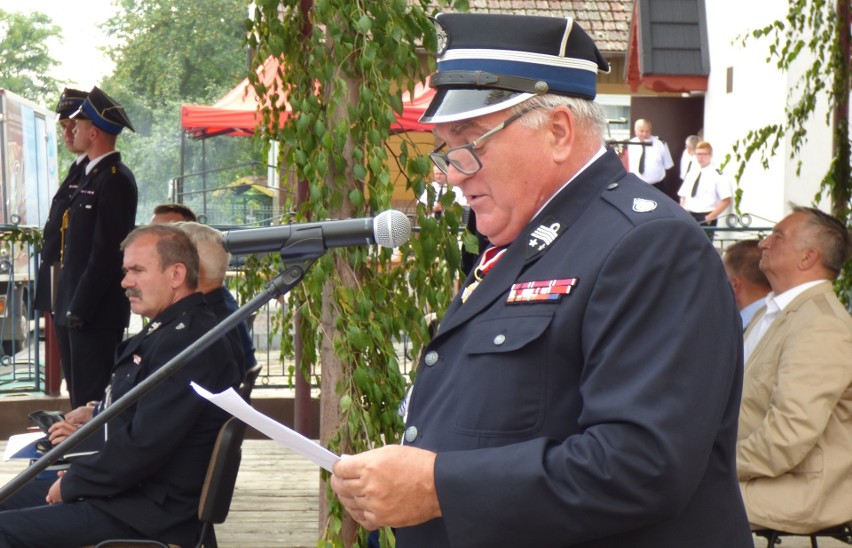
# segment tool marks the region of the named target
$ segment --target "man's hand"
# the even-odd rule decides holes
[[[49,504],[57,504],[62,502],[61,492],[60,485],[61,479],[65,473],[64,471],[59,471],[57,475],[58,475],[58,479],[52,484],[46,497],[46,502]]]
[[[70,311],[66,312],[66,325],[68,329],[79,329],[83,327],[83,322],[81,318]]]
[[[65,420],[66,421],[75,425],[81,425],[90,421],[93,417],[94,409],[98,402],[91,402],[85,406],[81,406],[64,414]]]
[[[78,430],[79,426],[66,421],[62,421],[52,424],[48,431],[49,440],[54,447],[64,441],[69,436]]]
[[[399,527],[416,525],[441,516],[441,512],[434,483],[434,466],[436,454],[422,449],[396,445],[392,445],[352,456],[346,456],[334,465],[331,486],[351,516],[370,531],[385,526]]]

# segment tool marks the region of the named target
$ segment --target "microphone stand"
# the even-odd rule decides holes
[[[260,293],[191,344],[76,431],[65,440],[45,454],[16,476],[0,489],[0,502],[4,501],[48,467],[96,432],[103,426],[153,389],[161,382],[184,367],[195,354],[207,348],[268,302],[287,293],[301,281],[309,268],[326,252],[321,227],[296,231],[282,246],[280,253],[285,269],[269,282]]]

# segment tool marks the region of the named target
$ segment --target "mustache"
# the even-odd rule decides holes
[[[141,298],[141,291],[137,289],[129,288],[125,290],[125,294],[127,298]]]

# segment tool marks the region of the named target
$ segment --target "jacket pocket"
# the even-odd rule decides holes
[[[517,314],[483,320],[472,326],[473,333],[464,349],[464,359],[460,366],[459,379],[455,391],[456,408],[454,430],[460,434],[487,437],[521,437],[529,435],[541,428],[544,419],[546,378],[549,361],[546,337],[553,318],[553,310],[544,312]]]

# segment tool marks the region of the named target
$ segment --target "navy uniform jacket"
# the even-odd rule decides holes
[[[251,339],[245,320],[226,334],[238,355],[238,362],[243,373],[254,367],[257,363]],[[214,290],[204,294],[205,299],[214,315],[221,322],[239,308],[234,298],[226,287],[222,286]]]
[[[425,348],[409,404],[404,443],[436,452],[435,483],[443,517],[419,526],[397,530],[399,546],[499,546],[670,547],[689,546],[739,548],[753,545],[736,480],[734,455],[742,372],[742,346],[740,318],[718,254],[697,225],[674,201],[624,170],[616,155],[607,151],[556,196],[515,241],[464,305],[457,297],[450,306],[433,341]],[[549,300],[509,303],[513,283],[575,279],[571,293]]]
[[[115,152],[103,158],[81,181],[68,206],[68,224],[65,235],[64,252],[55,305],[55,320],[58,326],[65,325],[66,314],[70,311],[83,320],[84,326],[90,328],[113,328],[127,325],[129,317],[129,304],[120,285],[122,277],[122,255],[120,243],[134,227],[137,202],[137,189],[134,175],[121,161],[120,153]]]
[[[61,482],[63,501],[85,499],[151,538],[186,546],[194,544],[198,529],[197,513],[199,498],[208,463],[218,431],[228,415],[197,395],[190,386],[190,379],[214,393],[238,385],[241,376],[233,350],[225,337],[192,358],[184,367],[158,385],[136,403],[106,425],[107,440],[101,452],[76,459]],[[152,320],[142,332],[119,346],[110,384],[105,394],[104,405],[119,398],[216,325],[217,321],[198,292],[172,305]]]
[[[86,159],[78,164],[75,160],[71,165],[67,174],[52,200],[47,219],[43,231],[43,237],[37,281],[36,294],[33,307],[40,311],[51,311],[52,307],[51,290],[52,292],[51,265],[59,262],[62,244],[61,227],[63,215],[67,208],[71,198],[78,188],[79,181],[85,173]]]

